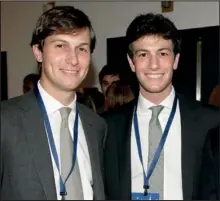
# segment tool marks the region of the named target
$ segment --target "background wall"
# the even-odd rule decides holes
[[[31,38],[32,31],[38,18],[43,10],[43,2],[1,2],[1,51],[7,51],[8,55],[8,83],[9,97],[13,97],[22,94],[22,81],[24,76],[29,73],[36,71],[36,63],[29,45]],[[93,81],[93,86],[99,86],[97,76],[102,66],[106,64],[106,38],[124,36],[127,27],[133,18],[140,13],[154,12],[161,13],[160,2],[64,2],[58,1],[55,5],[72,5],[82,10],[90,17],[98,39],[96,48],[93,57],[93,70],[94,76],[89,76],[89,78],[96,77]],[[174,12],[164,14],[174,21],[178,29],[184,29],[219,25],[219,2],[174,2]]]

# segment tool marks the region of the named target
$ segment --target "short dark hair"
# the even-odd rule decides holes
[[[23,86],[25,87],[28,83],[29,82],[31,81],[32,82],[35,84],[36,84],[40,77],[38,74],[31,73],[31,74],[26,75],[23,80]]]
[[[57,6],[42,14],[37,22],[36,26],[33,32],[31,43],[30,42],[31,47],[34,45],[38,45],[40,50],[42,50],[43,43],[45,38],[51,35],[59,33],[70,33],[77,29],[85,28],[89,28],[91,37],[91,44],[90,48],[92,53],[94,49],[96,41],[96,37],[90,21],[88,17],[85,13],[80,10],[75,8],[72,6]]]
[[[142,14],[136,17],[130,24],[127,29],[126,33],[126,37],[128,52],[129,56],[132,57],[133,55],[131,45],[133,42],[146,35],[157,35],[162,37],[167,40],[171,40],[173,44],[173,51],[175,55],[179,53],[180,51],[180,37],[177,29],[173,22],[172,22],[167,18],[166,18],[161,14],[157,14],[149,13],[147,14]]]
[[[120,71],[118,67],[117,65],[117,67],[112,65],[106,64],[108,65],[103,66],[103,67],[99,73],[99,80],[100,84],[102,83],[104,76],[109,75],[119,75],[120,78]]]

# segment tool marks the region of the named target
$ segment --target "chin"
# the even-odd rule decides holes
[[[155,94],[163,92],[163,90],[157,89],[150,89],[152,90],[147,90],[151,93],[155,93]]]
[[[161,86],[149,87],[145,88],[148,89],[149,92],[154,93],[164,93],[165,91],[165,93],[169,91],[170,88],[169,85],[165,85],[167,86]]]
[[[77,89],[78,85],[64,85],[66,86],[62,86],[61,89],[67,92],[70,92],[76,90],[76,87]]]
[[[148,86],[144,87],[144,89],[150,93],[160,93],[164,91],[166,89],[162,87],[157,86],[159,87],[154,86],[156,87],[146,87]]]

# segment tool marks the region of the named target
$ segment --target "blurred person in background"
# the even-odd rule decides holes
[[[209,103],[210,104],[215,106],[220,107],[220,84],[218,84],[213,90],[210,96]]]
[[[105,65],[101,70],[99,73],[99,81],[101,88],[102,94],[103,92],[104,97],[106,97],[106,92],[109,86],[115,81],[121,80],[120,79],[120,71],[118,67],[111,65]]]
[[[130,102],[131,101],[135,98],[134,94],[131,88],[128,84],[119,80],[112,83],[108,88],[106,92],[105,107],[105,111],[109,111],[111,110],[118,109],[118,107]]]
[[[31,73],[31,74],[26,75],[23,80],[23,92],[24,94],[28,92],[32,89],[34,88],[34,87],[37,83],[40,77],[38,74]]]
[[[106,92],[109,86],[115,81],[121,80],[120,79],[120,68],[117,67],[113,65],[108,64],[104,66],[103,67],[99,73],[99,83],[101,87],[101,91],[103,95],[102,103],[100,107],[97,109],[97,113],[101,114],[102,113],[104,112],[104,108],[106,96]]]
[[[215,163],[215,167],[216,175],[217,175],[215,178],[217,194],[217,200],[219,200],[219,167],[220,169],[219,162],[219,140],[220,128],[218,127],[214,129],[213,129],[210,134],[211,147],[213,156]],[[220,84],[218,84],[213,90],[210,96],[209,103],[211,105],[218,108],[219,110],[219,119],[220,117]]]

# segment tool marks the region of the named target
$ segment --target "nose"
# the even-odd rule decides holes
[[[75,66],[79,63],[79,61],[77,53],[75,50],[72,50],[68,52],[67,59],[67,63],[72,65]]]
[[[152,55],[150,58],[150,65],[149,65],[152,70],[157,70],[159,68],[157,56],[156,55]]]

